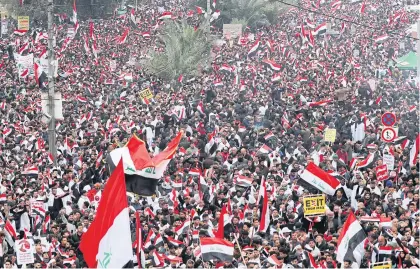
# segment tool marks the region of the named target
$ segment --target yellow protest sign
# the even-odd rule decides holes
[[[18,30],[29,30],[29,16],[18,16]]]
[[[335,142],[336,138],[336,129],[332,129],[328,128],[325,130],[324,137],[324,141],[329,142]]]
[[[325,215],[326,211],[326,200],[325,195],[321,195],[307,196],[303,198],[303,206],[305,218],[307,216],[314,216]]]
[[[372,269],[391,269],[392,267],[392,266],[391,262],[381,262],[373,264]]]
[[[153,98],[153,94],[148,87],[147,89],[140,91],[140,95],[142,98],[151,99]]]

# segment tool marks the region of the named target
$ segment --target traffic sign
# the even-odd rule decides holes
[[[396,124],[396,118],[395,114],[390,112],[387,112],[383,114],[381,118],[381,121],[384,126],[390,127]]]
[[[381,138],[384,142],[392,142],[397,138],[398,134],[398,130],[399,129],[390,127],[386,127],[382,129]]]

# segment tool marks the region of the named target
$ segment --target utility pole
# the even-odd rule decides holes
[[[53,0],[48,0],[49,5],[48,6],[48,94],[49,114],[51,117],[49,122],[48,131],[48,139],[49,151],[53,158],[54,166],[56,166],[57,160],[56,138],[55,127],[55,92],[54,69],[54,49],[53,42],[54,38],[53,23],[53,13],[54,5]]]
[[[420,17],[417,21],[417,50],[416,48],[417,56],[417,83],[420,84]]]
[[[210,0],[207,0],[207,16],[208,30],[209,36],[211,32],[210,22],[211,16],[211,5]]]

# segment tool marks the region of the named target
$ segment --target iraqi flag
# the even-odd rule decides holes
[[[22,36],[26,34],[27,32],[27,30],[14,30],[13,34],[20,36]]]
[[[215,81],[213,83],[214,87],[222,87],[223,86],[223,82],[220,80]]]
[[[419,155],[419,150],[420,138],[420,134],[418,134],[416,138],[415,142],[410,151],[409,162],[410,167],[415,166],[417,162],[417,159]]]
[[[325,106],[333,101],[332,99],[326,99],[328,100],[324,100],[316,102],[310,102],[308,103],[309,107],[321,107]]]
[[[175,232],[176,232],[178,236],[184,234],[188,232],[190,228],[191,222],[190,220],[187,220],[182,223],[182,224],[175,228]]]
[[[261,232],[266,232],[269,226],[270,222],[270,212],[268,204],[268,198],[267,189],[268,188],[264,187],[264,194],[262,211],[260,219],[260,223],[259,230]]]
[[[335,177],[331,175],[324,171],[312,162],[307,165],[304,171],[300,174],[300,178],[297,183],[303,187],[314,188],[323,192],[329,195],[334,195],[337,189],[341,187],[340,181]]]
[[[362,226],[360,224],[357,220],[353,212],[351,210],[344,225],[340,235],[338,239],[337,248],[337,256],[336,258],[338,262],[342,263],[346,260],[356,262],[360,265],[365,252],[364,243],[367,236],[363,230]]]
[[[35,166],[31,166],[29,167],[22,172],[23,175],[32,176],[38,175],[39,171],[37,167]]]
[[[131,9],[130,17],[131,23],[135,29],[136,27],[137,29],[137,26],[135,14],[135,9],[133,9],[135,8]]]
[[[218,238],[200,238],[201,248],[201,253],[203,261],[207,261],[214,260],[226,262],[231,262],[233,258],[234,244],[226,240]]]
[[[205,153],[210,154],[208,155],[213,156],[217,150],[218,144],[216,141],[215,134],[216,136],[216,130],[209,135],[209,140],[207,144],[205,146]]]
[[[242,175],[238,175],[238,176],[234,178],[234,183],[239,186],[244,187],[248,187],[252,186],[253,179]]]
[[[314,32],[313,30],[313,35],[319,35],[324,34],[327,30],[327,24],[325,23],[323,23],[321,24],[315,28]]]
[[[121,161],[114,170],[106,184],[102,194],[101,202],[98,207],[96,216],[86,233],[83,236],[80,243],[80,249],[89,268],[123,268],[127,263],[131,261],[133,255],[130,225],[130,221],[124,177],[123,162]]]
[[[259,153],[264,154],[268,154],[273,151],[271,148],[264,144],[258,151]]]
[[[41,66],[37,63],[35,61],[34,66],[34,71],[35,79],[40,89],[45,89],[48,81],[47,75],[43,70]]]
[[[264,62],[263,63],[268,66],[268,67],[274,71],[280,71],[281,69],[281,65],[271,60],[266,59],[262,61]]]
[[[172,13],[168,11],[164,11],[166,12],[163,12],[159,18],[159,20],[171,19],[172,17]]]
[[[204,102],[200,101],[197,106],[197,111],[202,115],[206,115],[204,108],[203,103]]]
[[[386,33],[385,35],[382,35],[376,38],[375,38],[374,42],[377,43],[381,43],[386,41],[389,37]]]
[[[280,262],[275,254],[271,255],[271,256],[267,258],[267,262],[268,262],[273,265],[278,266],[282,266],[282,263]]]
[[[89,102],[88,101],[87,98],[86,98],[82,96],[79,96],[79,94],[76,98],[78,102],[85,103]]]
[[[281,74],[274,74],[271,79],[272,82],[277,82],[281,80]]]
[[[365,159],[357,163],[357,167],[360,169],[361,168],[368,168],[372,167],[375,162],[376,156],[374,153],[370,153]]]
[[[129,29],[126,29],[123,33],[118,39],[118,44],[124,44],[126,41],[129,33]]]
[[[255,55],[259,49],[261,44],[260,40],[257,40],[251,47],[249,51],[248,52],[248,57]]]
[[[111,171],[115,169],[116,165],[122,158],[126,182],[127,191],[135,193],[142,196],[151,196],[155,193],[158,181],[163,175],[170,161],[176,153],[179,143],[183,133],[181,131],[173,140],[169,142],[166,149],[154,157],[150,158],[144,142],[133,135],[125,147],[119,148],[112,151],[107,157],[107,162]]]
[[[271,132],[268,133],[268,134],[264,136],[265,141],[266,140],[268,140],[273,137],[274,137],[274,134]]]

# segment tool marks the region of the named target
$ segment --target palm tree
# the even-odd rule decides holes
[[[208,66],[210,62],[210,57],[211,41],[207,31],[205,23],[197,29],[189,25],[185,21],[177,22],[173,21],[167,23],[160,34],[159,38],[160,44],[164,47],[164,52],[149,51],[150,59],[145,64],[145,68],[148,72],[157,76],[167,81],[175,81],[181,74],[185,78],[199,76],[201,71]]]

